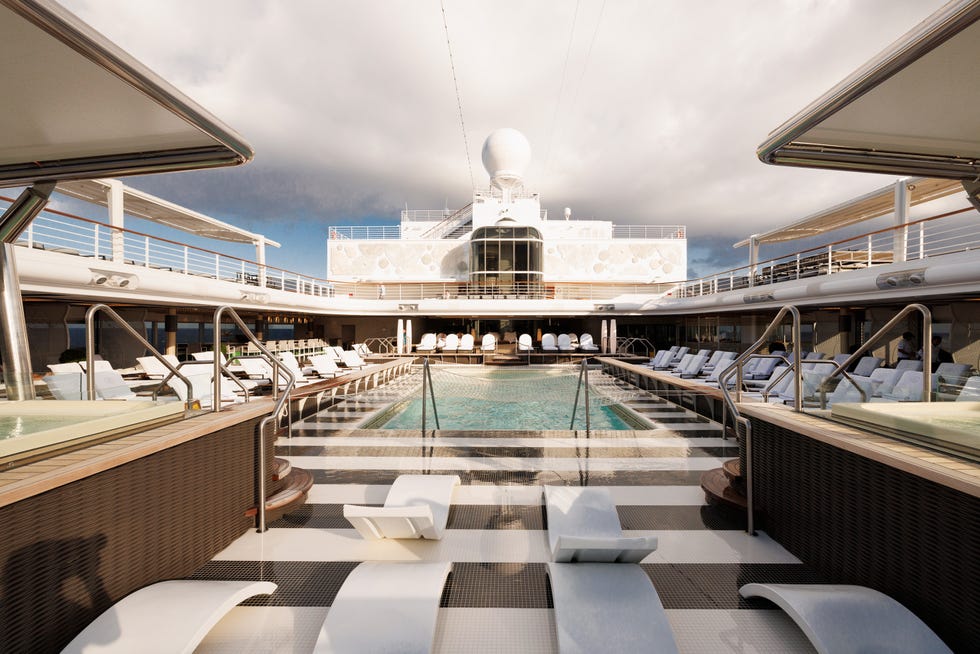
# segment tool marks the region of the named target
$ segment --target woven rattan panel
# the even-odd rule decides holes
[[[980,500],[974,497],[753,418],[753,454],[755,503],[766,531],[801,560],[834,582],[870,586],[899,600],[937,632],[954,651],[975,651],[980,639],[980,509]]]
[[[115,601],[141,587],[157,581],[188,576],[253,524],[244,514],[254,503],[255,421],[249,421],[120,466],[0,509],[0,522],[6,530],[0,544],[2,594],[0,598],[0,652],[56,652]]]

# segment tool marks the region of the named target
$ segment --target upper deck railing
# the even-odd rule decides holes
[[[968,207],[908,223],[903,226],[891,227],[759,262],[727,270],[680,283],[672,292],[673,297],[695,297],[739,289],[762,286],[780,282],[832,274],[902,261],[921,259],[980,248],[980,230],[977,226],[975,209]]]
[[[385,301],[409,302],[432,299],[579,300],[605,302],[624,295],[658,297],[670,291],[673,297],[692,297],[875,266],[893,262],[896,242],[903,248],[909,261],[980,248],[980,233],[973,208],[966,208],[894,227],[780,257],[678,283],[621,283],[553,282],[500,285],[472,284],[464,281],[410,282],[385,281]],[[49,209],[36,218],[21,236],[18,244],[52,251],[260,287],[325,298],[368,300],[380,299],[378,282],[330,281],[232,256]],[[647,238],[680,238],[685,234],[683,226],[629,226],[643,228]],[[371,232],[385,228],[361,226],[356,229]]]
[[[612,225],[612,239],[686,239],[686,225]],[[403,236],[399,225],[363,226],[331,226],[328,230],[328,238],[332,240],[352,239],[357,240],[399,239]],[[456,226],[455,217],[460,214],[452,212],[446,213],[441,210],[402,211],[404,219],[405,213],[426,214],[431,217],[425,218],[414,215],[405,222],[432,222],[437,224],[433,229],[422,234],[417,238],[438,238],[449,232]],[[546,218],[544,210],[541,217]]]

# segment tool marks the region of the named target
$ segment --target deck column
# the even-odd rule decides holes
[[[910,198],[908,186],[908,180],[903,178],[895,182],[895,201],[894,224],[902,229],[896,229],[893,236],[893,261],[898,262],[907,261],[908,233],[907,223],[909,218]]]
[[[125,224],[124,211],[124,200],[125,188],[121,181],[115,179],[107,180],[108,185],[106,193],[107,206],[109,211],[109,217],[111,228],[110,233],[111,249],[112,253],[111,258],[113,262],[121,263],[125,262],[124,245],[124,234],[122,230]]]

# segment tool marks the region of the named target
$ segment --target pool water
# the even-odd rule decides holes
[[[526,370],[514,371],[480,369],[475,371],[435,372],[433,380],[440,429],[464,430],[569,430],[578,382],[577,373]],[[608,402],[594,399],[590,404],[590,428],[598,430],[628,430],[636,428],[626,422]],[[403,403],[393,417],[381,426],[385,429],[418,429],[421,425],[422,400],[420,396]],[[578,399],[574,429],[586,429],[584,393]],[[431,397],[426,397],[426,427],[435,428]]]
[[[65,426],[84,420],[84,416],[54,415],[6,416],[0,415],[0,439],[13,438]]]

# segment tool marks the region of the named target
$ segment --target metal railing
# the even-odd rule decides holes
[[[426,238],[441,237],[467,222],[472,220],[472,213],[473,205],[471,203],[467,205],[445,217],[445,218],[422,234],[420,238]]]
[[[747,512],[747,532],[751,535],[755,535],[754,524],[754,504],[753,495],[751,422],[742,416],[728,391],[728,382],[733,374],[736,374],[737,393],[741,393],[742,379],[742,369],[745,362],[757,352],[782,323],[788,312],[792,317],[792,341],[794,345],[793,359],[791,365],[794,370],[794,411],[801,411],[801,359],[799,345],[801,341],[801,322],[799,310],[794,306],[788,305],[782,307],[757,341],[736,358],[718,377],[719,386],[721,390],[725,411],[723,415],[723,436],[727,430],[727,413],[731,414],[734,425],[743,427],[745,435],[744,442],[746,461],[745,479]]]
[[[175,376],[185,384],[188,390],[185,408],[190,409],[194,400],[192,384],[189,379],[185,376],[157,350],[137,331],[116,312],[106,304],[94,304],[85,313],[86,366],[86,379],[88,399],[93,401],[97,399],[96,395],[95,380],[96,373],[95,364],[95,316],[100,313],[104,314],[125,331],[139,341],[144,348],[170,371],[170,375],[152,392],[154,401],[159,391],[171,376]]]
[[[897,226],[883,229],[790,254],[735,268],[681,283],[671,292],[674,297],[694,297],[741,289],[871,267],[903,260],[909,261],[980,248],[980,233],[976,229],[976,215],[972,206]],[[894,256],[896,241],[903,246],[898,256]]]
[[[588,372],[587,359],[582,359],[581,364],[581,368],[572,409],[572,413],[569,430],[574,430],[574,426],[580,393],[584,385],[584,406],[586,425],[586,432],[587,438],[590,434],[591,428],[589,390]]]
[[[222,368],[220,360],[221,344],[221,327],[223,315],[228,314],[253,346],[257,348],[269,361],[272,366],[273,374],[272,383],[273,395],[275,399],[278,390],[280,375],[286,376],[286,386],[279,396],[271,413],[259,423],[258,461],[257,482],[258,494],[257,531],[261,533],[267,530],[266,521],[266,454],[265,450],[266,430],[269,425],[279,428],[279,416],[285,411],[288,419],[290,415],[289,410],[289,402],[295,383],[295,376],[286,366],[280,366],[278,358],[258,340],[233,308],[228,306],[221,306],[216,309],[213,320],[214,332],[214,387],[212,399],[212,412],[220,412],[220,381]]]
[[[438,414],[435,398],[434,387],[432,382],[430,365],[428,357],[423,358],[422,379],[421,428],[423,438],[426,434],[426,389],[431,396],[432,407],[437,430],[440,429]]]
[[[686,239],[686,225],[612,225],[612,237],[615,239]]]
[[[401,238],[401,229],[400,225],[356,225],[354,226],[331,226],[328,230],[328,240],[393,240]]]
[[[847,369],[861,358],[882,336],[887,334],[899,324],[901,320],[911,313],[917,311],[922,315],[923,325],[922,366],[922,402],[931,402],[932,348],[932,320],[930,310],[922,304],[914,303],[905,307],[874,334],[844,361],[837,365],[833,371],[822,379],[819,386],[820,404],[821,409],[827,409],[827,387],[830,381],[839,374],[844,376],[854,387],[860,395],[862,403],[870,401],[864,389],[852,379]]]

